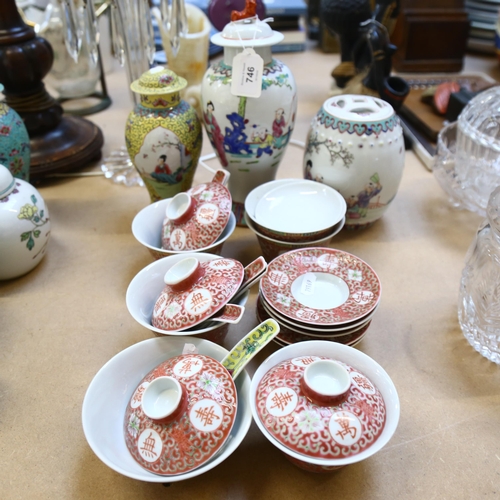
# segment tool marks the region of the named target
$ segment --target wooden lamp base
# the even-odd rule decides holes
[[[44,39],[37,36],[33,29],[25,24],[19,14],[15,0],[0,0],[0,81],[4,86],[5,102],[21,116],[29,134],[31,151],[30,180],[39,181],[46,175],[84,167],[90,162],[100,158],[103,136],[101,130],[91,122],[81,117],[63,115],[63,110],[59,103],[47,92],[43,83],[43,78],[52,67],[53,59],[52,46]]]
[[[85,167],[91,162],[101,159],[101,148],[104,142],[102,132],[95,124],[81,117],[69,116],[63,116],[57,127],[44,134],[32,137],[30,141],[31,151],[30,180],[37,182],[49,174],[65,172]]]

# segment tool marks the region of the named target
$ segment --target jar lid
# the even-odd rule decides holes
[[[258,47],[275,45],[283,40],[284,36],[282,33],[273,30],[266,21],[261,21],[257,16],[236,21],[233,21],[227,24],[222,32],[215,34],[211,37],[211,41],[216,45],[227,47]]]
[[[210,246],[218,239],[228,224],[231,213],[232,199],[231,194],[224,184],[214,177],[214,181],[196,186],[186,192],[180,193],[173,197],[166,209],[166,215],[162,228],[162,249],[167,250],[181,251],[198,250]]]
[[[393,107],[385,101],[379,98],[367,95],[342,94],[328,99],[323,104],[322,109],[327,113],[336,118],[349,122],[375,123],[384,121],[394,119],[395,113]],[[384,130],[388,127],[386,123]]]
[[[301,356],[284,361],[275,366],[264,375],[258,386],[256,394],[256,407],[259,419],[271,436],[291,451],[312,458],[330,461],[354,456],[363,452],[373,445],[381,435],[386,421],[386,407],[383,397],[377,387],[361,372],[343,362],[325,357],[313,356]]]
[[[6,166],[0,165],[0,199],[5,197],[13,191],[15,187],[15,179],[12,174]]]
[[[237,414],[237,391],[232,377],[223,365],[211,357],[199,354],[184,354],[165,361],[146,375],[134,392],[126,409],[124,423],[124,434],[127,447],[137,463],[150,472],[164,476],[177,475],[188,472],[202,465],[212,458],[228,439]]]
[[[187,81],[172,71],[162,66],[157,66],[143,73],[141,77],[133,82],[130,87],[133,92],[145,95],[163,95],[178,92],[187,86]]]
[[[197,325],[214,315],[224,307],[239,289],[244,277],[244,269],[241,263],[233,259],[223,258],[201,263],[194,257],[187,257],[170,268],[165,275],[165,281],[166,285],[155,304],[153,311],[151,323],[156,328],[168,331],[181,331]]]

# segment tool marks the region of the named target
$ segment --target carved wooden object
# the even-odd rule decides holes
[[[0,0],[0,81],[4,86],[5,102],[23,118],[30,137],[31,155],[30,180],[36,181],[51,173],[84,167],[90,162],[100,158],[103,136],[99,128],[91,122],[79,117],[64,116],[62,108],[47,92],[42,80],[51,68],[53,60],[53,52],[49,43],[36,35],[33,29],[25,24],[18,12],[15,0]]]

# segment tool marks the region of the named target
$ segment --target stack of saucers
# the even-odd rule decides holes
[[[280,324],[280,334],[273,340],[282,346],[309,340],[327,340],[353,346],[364,337],[379,304],[381,293],[381,282],[374,270],[365,262],[352,254],[336,249],[317,247],[296,250],[280,255],[269,264],[267,274],[260,280],[260,290],[257,306],[257,315],[260,322],[271,317]]]

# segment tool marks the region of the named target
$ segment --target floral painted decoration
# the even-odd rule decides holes
[[[26,246],[30,251],[35,247],[35,239],[40,237],[41,232],[39,228],[45,225],[49,220],[49,218],[45,216],[44,210],[38,211],[36,196],[32,194],[30,198],[33,204],[26,204],[21,207],[18,217],[19,219],[23,219],[29,221],[33,224],[33,229],[23,232],[20,236],[21,241],[27,241]]]

